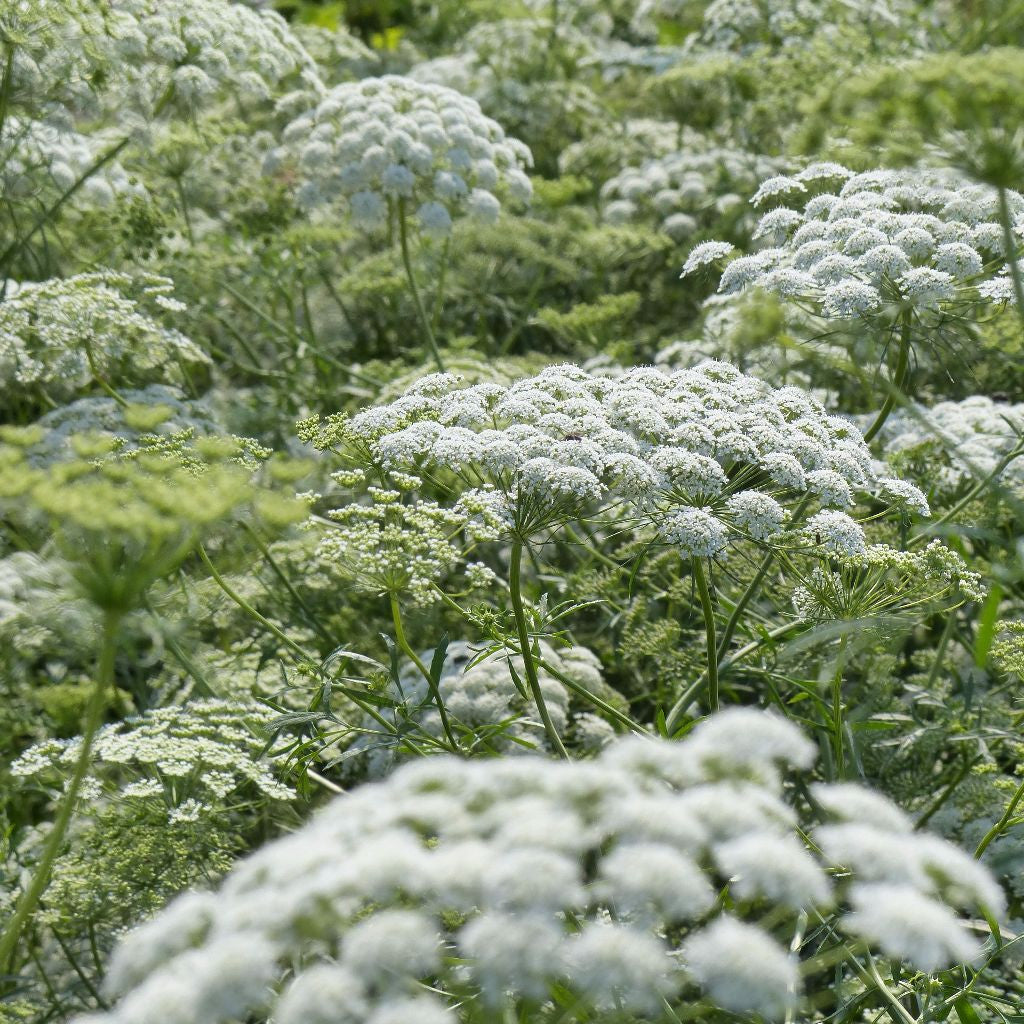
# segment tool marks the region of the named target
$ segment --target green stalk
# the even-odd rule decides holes
[[[1005,187],[1000,186],[998,190],[998,199],[1000,222],[1002,229],[1008,267],[1019,317],[1024,321],[1024,286],[1017,257],[1017,247],[1013,234],[1007,192]]]
[[[442,728],[447,742],[453,752],[460,753],[460,747],[453,733],[448,715],[436,681],[426,666],[409,644],[405,634],[399,605],[395,594],[391,592],[389,596],[391,612],[398,646],[413,662],[426,681],[433,701],[438,711]]]
[[[203,545],[199,543],[197,550],[200,558],[207,568],[215,582],[228,597],[244,611],[280,640],[302,659],[315,663],[316,659],[311,657],[296,643],[277,626],[260,613],[228,584],[213,565]]]
[[[87,706],[80,751],[69,782],[32,879],[19,900],[14,913],[0,939],[0,969],[13,970],[15,953],[21,933],[35,911],[48,884],[77,803],[77,798],[90,767],[92,747],[101,723],[108,693],[113,687],[117,634],[121,616],[119,612],[108,611],[104,614],[101,644],[98,659],[95,684]]]
[[[445,372],[445,368],[430,321],[426,313],[415,278],[410,257],[406,211],[404,198],[398,200],[398,213],[401,255],[407,279],[428,348],[440,372]]]
[[[988,831],[979,844],[974,854],[975,859],[980,859],[989,845],[1000,836],[1007,826],[1024,796],[1024,783],[1021,783],[999,821]]]
[[[513,542],[510,556],[509,585],[510,594],[517,630],[519,645],[529,686],[550,744],[555,752],[564,759],[569,759],[569,755],[551,719],[539,681],[530,641],[521,591],[521,577],[523,542],[517,537]]]
[[[911,312],[908,310],[901,314],[900,340],[897,361],[889,391],[877,416],[864,435],[864,442],[870,442],[878,433],[888,418],[897,401],[897,397],[903,397],[908,376],[912,321]]]
[[[698,558],[692,558],[692,570],[701,604],[705,623],[707,658],[707,703],[709,712],[713,712],[719,710],[719,693],[718,650],[713,603],[702,560]]]

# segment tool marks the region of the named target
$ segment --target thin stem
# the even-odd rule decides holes
[[[399,605],[396,596],[392,591],[389,595],[391,613],[396,635],[397,645],[413,662],[426,681],[433,701],[438,711],[442,728],[447,742],[453,752],[461,752],[452,730],[450,720],[436,681],[427,667],[409,644],[405,634]]]
[[[316,662],[304,650],[271,621],[267,619],[242,597],[226,582],[213,565],[203,545],[199,544],[197,550],[201,559],[206,566],[215,582],[227,596],[304,660]]]
[[[1009,273],[1013,287],[1018,314],[1024,323],[1024,284],[1022,280],[1017,251],[1017,245],[1014,238],[1007,191],[1005,187],[1000,186],[998,190],[998,197],[999,213]]]
[[[735,606],[725,627],[718,645],[718,660],[721,662],[732,639],[744,611],[754,596],[777,557],[777,552],[773,549],[769,548],[759,568]],[[810,494],[801,500],[793,511],[791,526],[799,523],[810,502]]]
[[[844,634],[840,639],[836,667],[831,684],[832,710],[831,737],[833,749],[833,759],[836,778],[841,779],[845,776],[845,743],[843,733],[843,715],[842,688],[845,652],[848,636]]]
[[[445,368],[430,321],[427,316],[414,275],[409,250],[406,212],[404,199],[398,199],[398,213],[401,255],[409,286],[428,347],[439,371],[445,372]]]
[[[705,623],[707,658],[707,704],[710,712],[718,711],[719,702],[718,644],[717,644],[713,602],[701,558],[693,558],[692,563],[693,573],[702,608]]]
[[[50,222],[63,206],[67,202],[79,191],[90,178],[108,163],[116,158],[132,139],[130,135],[108,149],[71,184],[52,205],[43,211],[28,231],[9,245],[0,256],[0,268],[5,268],[15,256],[19,255],[31,239]]]
[[[553,723],[540,685],[529,636],[521,591],[521,573],[524,544],[518,537],[513,540],[510,557],[509,584],[510,595],[516,624],[520,650],[529,686],[550,744],[555,752],[565,759],[569,759],[569,755]]]
[[[431,328],[435,335],[439,326],[443,304],[447,273],[450,261],[451,235],[449,234],[446,238],[444,243],[441,260],[441,267],[438,278],[438,282],[433,304],[431,320]]]
[[[718,666],[719,674],[723,674],[728,668],[765,645],[801,627],[802,623],[794,621],[778,627],[740,649],[731,657],[720,661]],[[697,693],[703,688],[707,674],[706,669],[695,683],[691,684],[675,702],[666,719],[666,729],[670,735],[678,728],[681,717]]]
[[[78,757],[33,877],[18,902],[14,914],[0,938],[0,967],[12,971],[15,952],[22,931],[34,912],[49,883],[51,875],[76,807],[78,795],[89,769],[93,742],[101,724],[108,692],[113,686],[114,668],[120,612],[107,611],[104,616],[95,683],[87,706],[83,733]]]
[[[898,398],[903,396],[908,375],[910,349],[912,330],[912,314],[908,309],[901,316],[900,340],[896,366],[887,396],[874,421],[864,435],[864,441],[869,442],[877,435],[888,418]]]
[[[1000,819],[983,837],[974,854],[975,859],[980,859],[989,845],[1000,836],[1013,816],[1019,804],[1024,797],[1024,783],[1021,783]]]

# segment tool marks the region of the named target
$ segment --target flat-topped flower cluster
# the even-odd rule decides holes
[[[415,214],[421,231],[442,238],[450,232],[453,218],[467,214],[493,222],[499,215],[501,204],[497,194],[503,191],[516,201],[528,201],[532,187],[524,169],[532,163],[529,149],[517,140],[507,137],[499,124],[484,115],[476,101],[452,89],[393,75],[341,84],[326,92],[316,107],[293,121],[283,132],[284,145],[272,155],[271,166],[291,153],[297,157],[301,176],[300,197],[311,206],[346,198],[353,221],[369,230],[386,224],[399,206]]]
[[[121,800],[155,800],[166,803],[170,821],[194,820],[197,815],[214,813],[246,786],[252,786],[270,800],[290,800],[295,792],[278,780],[260,758],[265,741],[253,724],[259,720],[259,708],[237,702],[211,699],[157,709],[104,727],[95,736],[92,767],[85,792],[90,801]],[[52,739],[31,747],[11,765],[14,777],[64,781],[79,756],[82,738]]]
[[[55,99],[73,112],[115,93],[121,116],[128,107],[148,117],[176,107],[192,109],[225,99],[266,100],[293,82],[316,88],[317,68],[279,13],[213,0],[120,0],[113,5],[55,3],[51,0],[26,0],[5,16],[20,45],[13,48],[13,76],[17,99],[32,103]]]
[[[1003,229],[998,217],[998,195],[993,189],[959,180],[954,175],[930,169],[878,170],[857,174],[835,163],[813,164],[793,176],[776,176],[763,182],[751,202],[778,204],[762,216],[753,237],[765,239],[768,247],[727,263],[718,290],[729,293],[756,286],[783,296],[815,304],[826,318],[847,318],[875,315],[887,304],[922,313],[985,299],[1008,302],[1012,297]],[[684,276],[731,253],[734,246],[712,240],[694,247],[685,263]],[[1024,215],[1024,198],[1011,192],[1007,200],[1019,245]]]
[[[0,306],[0,395],[20,398],[45,392],[52,400],[69,400],[100,379],[112,384],[183,383],[183,367],[197,367],[210,362],[209,357],[182,333],[161,323],[160,314],[184,308],[172,296],[172,281],[156,275],[101,271],[35,283],[23,283]]]
[[[90,1021],[127,1024],[158,1018],[173,1024],[217,1024],[261,1013],[282,1024],[405,1021],[469,1021],[505,1011],[553,1021],[569,1007],[670,1021],[679,1002],[781,1019],[801,1003],[802,978],[822,951],[817,937],[802,949],[800,911],[813,911],[869,949],[927,972],[975,957],[981,947],[962,922],[961,911],[1001,914],[1004,896],[983,867],[949,843],[920,832],[886,798],[854,785],[813,785],[813,802],[831,823],[814,828],[786,803],[780,767],[805,771],[814,759],[813,747],[792,724],[764,712],[735,708],[702,723],[681,743],[632,738],[611,745],[592,762],[553,763],[541,758],[421,760],[339,799],[299,832],[265,847],[234,868],[218,892],[186,895],[126,939],[111,964],[107,987],[122,999]]]
[[[421,379],[396,401],[346,417],[301,423],[299,436],[323,448],[341,449],[386,471],[407,471],[422,477],[453,475],[467,488],[460,497],[462,509],[477,513],[493,537],[504,531],[526,536],[596,508],[620,508],[653,519],[663,538],[689,557],[714,557],[739,537],[763,542],[783,532],[789,506],[805,497],[820,508],[806,527],[828,550],[855,551],[864,548],[863,530],[844,512],[865,491],[924,515],[928,505],[918,488],[882,475],[856,427],[844,419],[828,414],[818,401],[796,387],[775,389],[725,363],[707,361],[692,369],[667,372],[650,366],[630,369],[617,376],[596,375],[571,365],[554,366],[509,386],[485,383],[462,388],[454,374],[434,374]]]

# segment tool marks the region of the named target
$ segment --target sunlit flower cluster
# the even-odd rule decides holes
[[[444,507],[433,501],[404,501],[400,491],[371,487],[369,504],[353,503],[328,511],[325,518],[310,524],[323,529],[314,558],[327,569],[336,571],[357,588],[376,595],[407,594],[417,603],[426,604],[439,599],[437,583],[461,567],[465,567],[478,585],[491,579],[483,566],[466,565],[465,553],[470,542],[460,539],[470,519],[463,510]]]
[[[751,0],[714,0],[704,6],[699,26],[687,39],[688,46],[695,49],[746,54],[767,48],[775,49],[806,46],[811,38],[825,38],[837,49],[853,44],[863,46],[865,38],[872,40],[875,47],[903,48],[917,40],[907,27],[910,20],[906,0],[828,0],[824,3],[813,0],[779,0],[767,5]],[[640,0],[633,21],[635,31],[652,33],[658,25],[684,19],[696,6],[688,0]]]
[[[654,520],[663,537],[687,556],[708,557],[721,553],[736,538],[766,541],[784,530],[788,506],[805,495],[820,507],[817,529],[828,549],[851,552],[863,548],[863,531],[846,513],[859,492],[870,491],[923,515],[928,511],[923,494],[911,485],[888,486],[856,428],[849,421],[828,414],[818,402],[797,388],[774,389],[724,363],[706,362],[694,368],[668,373],[652,367],[631,369],[617,376],[594,375],[571,365],[556,366],[506,387],[487,383],[462,388],[454,375],[436,374],[423,378],[395,402],[346,417],[304,423],[301,436],[319,446],[340,449],[388,470],[412,471],[421,477],[448,471],[469,486],[460,499],[464,509],[479,516],[490,530],[527,536],[591,509],[623,504]]]
[[[589,86],[570,71],[596,58],[595,39],[564,21],[554,25],[546,18],[504,18],[479,24],[467,33],[454,53],[419,64],[410,74],[419,80],[449,86],[473,96],[485,111],[532,143],[545,137],[560,150],[568,137],[575,137],[580,125],[603,123],[600,100]]]
[[[805,846],[794,811],[784,802],[779,766],[803,771],[813,762],[813,747],[792,724],[763,712],[733,709],[701,724],[681,743],[633,739],[612,744],[592,762],[553,763],[537,758],[420,761],[338,800],[303,830],[264,848],[235,868],[217,893],[187,895],[125,941],[111,964],[107,987],[121,999],[98,1020],[130,1024],[158,1015],[177,1024],[215,1024],[264,1011],[281,1024],[329,1024],[341,1020],[475,1020],[482,1008],[557,1020],[560,991],[595,1014],[616,1010],[672,1021],[672,1006],[693,1001],[698,992],[721,1009],[780,1020],[802,1000],[800,960],[820,945],[801,950],[799,911],[815,909],[876,951],[929,971],[973,958],[980,949],[957,911],[1002,913],[1003,895],[982,866],[948,843],[918,832],[887,799],[853,785],[813,786],[815,802],[838,821],[813,831],[818,855]],[[715,894],[728,890],[730,911]]]
[[[200,700],[184,706],[167,706],[103,727],[95,736],[92,768],[85,790],[90,800],[154,800],[165,803],[171,823],[195,820],[200,815],[214,814],[248,785],[272,800],[290,800],[295,792],[281,782],[260,759],[266,742],[255,723],[259,721],[257,708],[236,701]],[[11,765],[14,777],[62,784],[80,754],[81,738],[50,740],[31,747]]]
[[[813,303],[825,317],[844,319],[877,315],[888,305],[920,314],[983,299],[1010,300],[1012,291],[1007,272],[1004,237],[997,210],[998,198],[994,190],[962,182],[951,175],[923,169],[905,171],[881,170],[856,174],[836,164],[814,164],[793,176],[775,176],[763,182],[751,201],[756,205],[772,202],[753,234],[765,240],[767,247],[727,263],[718,289],[725,294],[756,286],[786,297]],[[733,247],[722,242],[704,242],[693,249],[684,267],[684,276],[729,254]],[[1008,198],[1013,222],[1024,216],[1024,198],[1013,192]],[[819,185],[842,182],[835,191],[820,191]]]
[[[920,608],[983,600],[986,594],[979,575],[968,568],[962,557],[935,539],[920,552],[900,551],[884,545],[870,545],[862,553],[838,557],[830,568],[816,567],[794,593],[794,602],[799,616],[810,621],[856,620],[879,617],[886,622]]]
[[[442,238],[450,232],[453,219],[466,214],[487,221],[496,221],[502,206],[497,194],[506,193],[517,203],[529,200],[532,186],[525,172],[531,161],[529,150],[517,140],[507,137],[498,123],[483,115],[476,101],[454,90],[405,77],[392,75],[339,85],[325,93],[317,107],[293,121],[284,132],[284,151],[275,152],[273,163],[285,158],[290,151],[297,157],[302,178],[301,198],[311,206],[345,197],[353,222],[370,230],[387,224],[399,210],[414,214],[422,233]]]

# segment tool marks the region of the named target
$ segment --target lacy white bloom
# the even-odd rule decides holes
[[[312,202],[330,202],[345,196],[355,223],[370,229],[386,222],[402,204],[424,233],[437,238],[449,234],[453,218],[467,214],[493,221],[501,209],[495,192],[502,192],[521,202],[529,199],[531,188],[525,170],[531,163],[530,151],[516,139],[508,138],[498,123],[483,115],[476,101],[450,88],[393,75],[340,84],[324,94],[316,107],[293,121],[284,131],[284,146],[298,161],[302,195]]]
[[[279,781],[260,759],[265,743],[252,724],[258,720],[256,709],[234,702],[211,699],[151,710],[142,715],[103,727],[94,740],[92,777],[100,784],[97,799],[166,799],[171,820],[197,820],[200,815],[219,815],[226,798],[250,785],[270,800],[291,800],[295,792]],[[13,776],[64,779],[80,754],[81,741],[77,738],[69,740],[49,740],[31,747],[11,765]],[[156,792],[119,779],[119,770],[126,768],[178,780],[173,787],[160,786]]]
[[[0,393],[7,401],[22,401],[43,391],[53,399],[68,400],[101,378],[110,384],[185,383],[181,366],[209,364],[209,358],[183,334],[159,322],[163,310],[183,308],[170,297],[172,283],[166,278],[106,271],[20,286],[15,294],[0,304]]]
[[[757,927],[722,915],[708,927],[690,937],[683,947],[683,954],[689,971],[716,1003],[725,1009],[738,1013],[756,1012],[769,1019],[780,1019],[796,1002],[799,986],[797,964],[770,935]]]
[[[765,213],[753,237],[766,237],[773,248],[732,261],[722,275],[720,290],[725,293],[755,286],[786,296],[793,295],[818,304],[823,316],[846,319],[872,314],[886,303],[897,303],[920,312],[942,309],[950,303],[976,301],[991,295],[991,282],[1006,275],[1006,255],[998,219],[998,198],[995,190],[961,181],[951,174],[919,169],[903,171],[881,170],[856,174],[834,165],[827,175],[776,177],[764,182],[752,201],[756,203],[771,199],[799,203],[799,209],[781,205]],[[808,192],[805,181],[840,182],[837,192]],[[1011,217],[1019,222],[1024,212],[1024,197],[1010,192]],[[696,249],[683,272],[688,273],[702,262]]]
[[[110,966],[110,990],[123,998],[98,1020],[129,1024],[148,1020],[154,1006],[176,1024],[219,1024],[258,1009],[281,1021],[407,1021],[477,1019],[479,1012],[523,1014],[542,1005],[555,985],[571,991],[591,1015],[623,1008],[643,1014],[692,1003],[692,985],[722,1009],[779,1019],[801,1002],[800,950],[789,951],[798,903],[824,915],[835,899],[842,924],[868,940],[870,949],[933,969],[973,955],[976,947],[957,916],[956,907],[975,909],[965,890],[947,903],[942,890],[907,883],[901,866],[870,868],[870,882],[839,872],[831,896],[821,868],[839,866],[805,846],[794,814],[782,800],[781,767],[806,769],[811,747],[791,723],[760,711],[721,712],[678,743],[634,738],[617,742],[591,762],[556,762],[531,758],[477,760],[430,758],[403,767],[383,783],[368,784],[339,799],[300,831],[268,845],[238,864],[214,896],[187,896],[125,940]],[[912,857],[952,870],[964,855],[935,838],[907,831],[899,837]],[[715,893],[735,885],[733,915],[715,913]],[[780,884],[790,862],[802,879],[800,894]],[[855,825],[884,841],[889,834],[866,817]],[[743,919],[749,900],[756,921],[774,920],[777,933]],[[433,990],[426,1005],[410,1006],[423,982]],[[224,992],[211,994],[213,970],[225,972]],[[243,944],[253,955],[245,971],[233,959]],[[778,869],[756,863],[753,840]],[[993,888],[983,868],[974,867],[981,891]],[[830,802],[828,787],[818,787],[819,800]],[[817,938],[806,954],[823,953]]]
[[[688,557],[714,557],[739,537],[764,542],[781,532],[788,506],[805,494],[823,505],[848,505],[857,493],[878,492],[884,480],[855,426],[827,413],[818,401],[796,387],[773,389],[727,364],[707,361],[691,369],[669,372],[651,367],[632,368],[615,376],[592,374],[573,366],[552,366],[533,377],[504,386],[488,382],[462,388],[454,375],[432,374],[412,386],[396,401],[354,415],[301,425],[303,438],[393,470],[429,475],[441,467],[463,479],[469,490],[463,495],[496,532],[515,531],[527,535],[603,506],[618,507],[624,501],[654,523],[664,539]],[[832,513],[817,522],[833,550],[855,550],[863,546],[863,533],[848,517]]]

